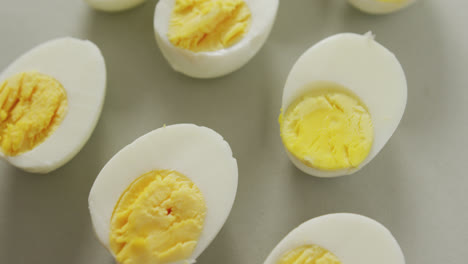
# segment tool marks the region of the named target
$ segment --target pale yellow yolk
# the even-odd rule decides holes
[[[67,113],[68,105],[66,93],[62,85],[55,79],[49,76],[36,72],[24,72],[15,75],[3,82],[0,86],[0,145],[3,153],[10,156],[14,156],[33,149],[51,135],[60,124]]]
[[[229,47],[239,41],[248,30],[250,24],[251,16],[250,10],[243,0],[176,0],[171,17],[168,35],[170,42],[175,46],[195,52],[214,51]]]
[[[370,151],[373,141],[373,127],[371,117],[365,106],[352,94],[339,90],[324,90],[320,92],[316,92],[304,95],[290,105],[286,111],[279,116],[282,141],[289,152],[307,166],[322,170],[336,170],[354,168],[364,161]]]
[[[278,264],[341,264],[341,262],[334,254],[327,250],[319,246],[315,245],[308,245],[299,247],[290,251],[285,253],[277,263]]]
[[[189,258],[196,246],[203,227],[206,211],[206,206],[203,195],[195,184],[187,177],[175,171],[166,170],[150,171],[136,179],[121,196],[114,210],[111,221],[110,245],[119,263],[132,264],[157,264],[168,263]]]

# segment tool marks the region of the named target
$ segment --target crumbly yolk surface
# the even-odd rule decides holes
[[[319,246],[315,245],[305,245],[307,246],[302,246],[285,253],[277,263],[278,264],[341,264],[341,262],[334,254],[327,250]]]
[[[203,195],[195,184],[188,178],[182,174],[171,170],[157,170],[146,173],[135,180],[122,195],[115,208],[111,220],[110,245],[118,262],[126,264],[160,264],[183,260],[189,258],[196,246],[203,227],[206,211],[206,206]]]
[[[175,46],[195,52],[215,51],[229,47],[239,41],[249,29],[251,17],[251,13],[246,3],[242,0],[176,0],[171,16],[168,37],[171,43]]]
[[[280,115],[279,120],[282,140],[287,150],[294,156],[307,166],[322,170],[336,170],[354,168],[364,161],[371,149],[374,135],[371,117],[367,109],[356,96],[342,90],[327,89],[319,92],[315,91],[309,94],[304,95],[291,104],[286,111]]]
[[[67,95],[62,85],[54,78],[38,72],[32,71],[17,74],[6,80],[0,86],[0,144],[2,152],[6,155],[10,156],[14,156],[31,150],[41,143],[56,130],[66,115],[68,107]]]

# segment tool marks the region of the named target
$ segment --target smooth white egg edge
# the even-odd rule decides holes
[[[156,40],[163,55],[174,70],[195,78],[213,78],[228,74],[240,68],[248,62],[261,48],[264,44],[270,33],[275,20],[279,4],[279,0],[245,0],[251,11],[251,24],[248,32],[239,42],[228,48],[211,52],[194,52],[174,46],[168,39],[167,34],[169,26],[169,22],[175,0],[160,0],[155,7],[154,26]]]
[[[370,218],[356,214],[344,213],[338,213],[317,217],[305,222],[293,230],[283,238],[271,252],[263,264],[276,264],[279,259],[287,252],[304,245],[318,245],[328,250],[337,256],[343,264],[405,264],[404,256],[402,251],[396,240],[389,230],[381,224]]]
[[[408,0],[407,2],[403,3],[396,3],[384,2],[373,0],[348,0],[349,3],[358,9],[364,12],[372,14],[385,14],[397,11],[406,7],[407,7],[415,2],[415,0]]]
[[[90,6],[100,11],[113,12],[123,11],[137,6],[142,4],[147,0],[85,0]]]
[[[329,81],[337,83],[347,88],[359,97],[368,107],[374,125],[374,141],[368,156],[358,167],[347,170],[331,171],[319,170],[305,165],[286,150],[290,159],[299,169],[308,174],[320,177],[333,177],[351,174],[361,169],[377,155],[394,133],[400,122],[406,106],[407,98],[407,86],[405,74],[398,60],[389,50],[375,41],[373,35],[369,33],[362,35],[351,33],[341,33],[327,38],[319,42],[307,50],[297,61],[290,72],[283,93],[282,106],[283,112],[296,99],[311,89],[308,84],[318,81]],[[358,60],[361,55],[373,57],[367,63],[362,59]],[[373,72],[377,67],[381,67],[378,74]],[[341,47],[351,45],[352,49]],[[360,62],[362,66],[357,66]],[[382,98],[382,100],[375,99]]]
[[[110,227],[111,217],[115,206],[121,195],[131,182],[146,172],[157,169],[171,169],[181,172],[192,180],[198,187],[204,196],[207,207],[207,213],[203,230],[191,258],[196,259],[216,236],[226,220],[232,208],[237,190],[238,178],[238,172],[236,159],[232,157],[232,152],[227,142],[217,133],[211,129],[190,124],[178,124],[157,129],[144,135],[122,149],[106,164],[97,177],[89,196],[89,207],[94,229],[101,243],[112,253],[109,244]]]
[[[0,152],[1,156],[13,165],[29,172],[40,173],[47,173],[63,165],[76,155],[88,140],[94,129],[100,116],[104,101],[106,88],[106,69],[104,59],[98,47],[91,42],[67,37],[49,41],[42,44],[25,53],[10,65],[0,76],[0,83],[17,73],[34,70],[52,76],[62,84],[67,93],[68,109],[66,116],[57,129],[43,142],[30,151],[13,157],[7,156]]]

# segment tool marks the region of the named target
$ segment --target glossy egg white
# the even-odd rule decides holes
[[[109,241],[111,218],[115,206],[122,194],[133,181],[143,174],[153,170],[166,169],[178,171],[191,179],[200,190],[205,199],[207,210],[204,226],[196,247],[189,261],[195,260],[213,240],[225,222],[232,208],[237,189],[238,179],[238,171],[236,159],[232,157],[232,152],[228,143],[217,133],[211,129],[190,124],[179,124],[160,128],[146,134],[125,147],[114,156],[104,167],[96,178],[89,195],[89,209],[94,229],[99,240],[112,254]]]
[[[67,94],[68,106],[67,114],[56,130],[40,144],[31,150],[16,156],[6,156],[0,150],[0,157],[15,166],[26,171],[36,173],[47,173],[61,167],[76,155],[86,143],[95,128],[103,106],[106,89],[106,69],[104,59],[98,47],[89,41],[67,37],[49,41],[42,44],[25,53],[5,69],[0,75],[0,83],[20,72],[35,71],[51,76],[60,82]]]
[[[355,214],[342,213],[321,216],[310,220],[302,224],[293,230],[287,235],[281,241],[272,251],[264,263],[265,264],[276,264],[281,257],[289,251],[305,245],[317,245],[331,252],[344,264],[404,264],[405,260],[401,248],[389,230],[379,223],[367,217]]]
[[[273,26],[278,8],[279,0],[244,0],[248,6],[251,12],[251,24],[249,30],[240,41],[230,47],[220,50],[208,52],[194,52],[174,46],[169,40],[167,36],[171,14],[176,0],[160,0],[156,6],[154,21],[154,28],[157,42],[161,52],[174,70],[195,78],[214,78],[228,74],[240,68],[248,62],[260,49],[264,44]]]
[[[385,14],[395,12],[402,9],[407,7],[415,2],[417,0],[396,0],[392,1],[372,0],[348,0],[348,2],[358,9],[364,12],[372,14]]]
[[[327,38],[319,42],[306,51],[297,61],[290,72],[283,91],[282,108],[285,112],[294,100],[313,89],[321,89],[320,85],[314,86],[313,83],[330,82],[343,86],[359,97],[367,107],[371,116],[374,128],[374,141],[368,156],[358,167],[346,170],[328,171],[320,170],[307,166],[286,150],[290,159],[299,169],[308,174],[320,177],[333,177],[351,174],[359,170],[375,157],[388,141],[398,126],[405,110],[407,98],[407,88],[406,77],[400,64],[394,54],[374,40],[374,36],[370,32],[363,35],[348,33],[342,33]]]
[[[85,0],[90,6],[98,10],[102,11],[111,12],[115,12],[122,11],[133,8],[144,3],[147,0]]]

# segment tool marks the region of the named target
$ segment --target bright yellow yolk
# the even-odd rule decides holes
[[[323,248],[316,245],[307,245],[292,250],[284,254],[281,258],[276,264],[341,264],[341,262],[334,254],[327,250]]]
[[[369,154],[373,141],[373,127],[370,115],[366,108],[355,96],[341,90],[325,90],[304,95],[290,105],[284,114],[282,113],[279,118],[282,141],[289,152],[307,166],[322,170],[337,170],[357,167]]]
[[[171,17],[168,35],[170,42],[175,46],[195,52],[212,51],[218,50],[229,47],[239,41],[248,30],[250,23],[251,14],[249,8],[243,0],[176,0]]]
[[[55,131],[62,121],[67,113],[68,105],[66,93],[62,85],[55,79],[49,76],[36,72],[24,72],[15,75],[3,82],[0,86],[0,145],[3,153],[10,156],[15,156],[24,152],[31,150],[42,142]]]
[[[136,179],[121,196],[114,210],[111,221],[110,245],[119,263],[132,264],[157,264],[168,263],[189,258],[195,248],[203,227],[206,211],[206,206],[203,195],[195,184],[187,177],[175,171],[166,170],[150,171]]]

